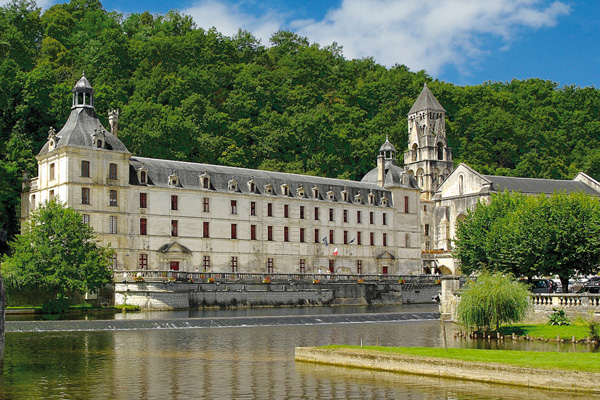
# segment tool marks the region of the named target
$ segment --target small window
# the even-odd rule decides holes
[[[284,229],[284,242],[289,242],[289,227],[285,226]]]
[[[371,191],[368,196],[368,201],[369,205],[374,205],[375,201],[375,196],[373,192]]]
[[[387,213],[383,213],[382,216],[382,223],[383,225],[387,225]]]
[[[238,190],[238,186],[237,182],[233,177],[228,183],[228,190],[231,191],[236,191]]]
[[[362,245],[361,231],[357,231],[357,235],[356,239],[357,241],[357,245]]]
[[[203,212],[208,213],[210,209],[209,208],[209,199],[207,198],[203,198]]]
[[[459,194],[463,194],[464,188],[464,180],[463,175],[460,175],[459,178]]]
[[[356,194],[354,198],[354,202],[358,204],[362,204],[362,196],[359,192],[358,194]]]
[[[81,177],[90,177],[90,162],[88,161],[83,160],[82,162],[81,160]]]
[[[289,196],[290,192],[290,188],[288,184],[283,184],[281,187],[281,191],[283,196]]]
[[[410,197],[406,196],[404,198],[405,205],[404,203],[404,211],[405,213],[409,213],[409,198]]]
[[[374,232],[370,232],[369,234],[370,238],[370,245],[373,246],[375,245],[374,234]]]
[[[316,207],[314,209],[314,220],[319,220],[319,209],[320,208]]]
[[[370,212],[369,214],[370,224],[374,224],[374,212]]]
[[[268,217],[272,217],[273,215],[273,205],[272,203],[268,203],[267,208],[267,215]]]
[[[171,210],[178,210],[178,196],[176,195],[171,195]]]
[[[334,209],[330,208],[329,211],[329,221],[334,221]]]
[[[117,234],[117,217],[115,216],[110,216],[109,219],[109,234]]]
[[[230,204],[231,206],[231,214],[237,214],[237,201],[235,200],[231,200]]]
[[[300,236],[299,235],[300,239],[299,241],[302,243],[305,242],[305,228],[300,228],[299,232]]]
[[[265,194],[270,195],[274,194],[273,185],[271,183],[267,183],[269,184],[265,185],[264,190]]]
[[[357,274],[361,274],[362,272],[362,260],[357,260],[356,262]]]
[[[238,272],[238,257],[236,256],[232,256],[231,259],[231,272],[234,273]]]
[[[329,190],[327,193],[327,197],[328,201],[334,201],[335,199],[335,194],[333,190]]]
[[[206,271],[210,271],[210,256],[203,256],[203,270]]]
[[[306,271],[306,260],[304,259],[300,259],[299,262],[299,272],[301,273],[305,273]]]
[[[251,202],[250,205],[250,215],[252,216],[256,216],[256,202]]]
[[[140,203],[140,208],[147,208],[147,193],[140,193],[139,196]]]
[[[346,223],[348,222],[348,210],[343,210],[343,222]]]
[[[386,195],[385,195],[383,196],[382,196],[381,200],[381,204],[383,207],[387,207],[388,205],[388,199]]]
[[[300,206],[299,211],[299,217],[300,219],[304,219],[305,217],[304,210],[304,206]]]
[[[344,244],[348,244],[348,231],[344,231],[343,236]]]
[[[252,177],[251,180],[247,182],[248,186],[248,189],[250,193],[255,193],[256,191],[256,183],[254,179]]]
[[[237,224],[231,224],[231,239],[237,239]]]
[[[89,225],[90,223],[90,215],[86,214],[82,214],[82,220],[84,224]]]
[[[202,189],[209,189],[210,187],[210,178],[209,176],[206,172],[201,175],[200,176],[200,184]]]
[[[424,234],[425,236],[429,236],[429,230],[430,226],[429,224],[425,224],[424,229]]]
[[[315,229],[314,232],[314,243],[319,243],[320,241],[319,229]]]
[[[176,237],[178,236],[178,221],[176,220],[171,220],[171,236]]]
[[[209,227],[209,222],[205,222],[207,221],[203,222],[203,238],[210,238]]]
[[[357,211],[357,223],[361,224],[359,223],[363,222],[361,220],[361,211]]]
[[[334,244],[334,230],[329,230],[329,244]]]
[[[289,205],[285,204],[284,207],[284,218],[289,218]]]
[[[341,193],[342,194],[342,198],[343,202],[348,202],[348,191],[344,189]]]
[[[273,273],[274,269],[274,263],[273,258],[267,258],[267,273]]]
[[[109,166],[109,179],[114,180],[118,179],[117,178],[117,164],[113,163],[110,163]]]
[[[81,198],[81,204],[84,204],[89,205],[90,203],[90,189],[88,188],[82,188],[81,191],[82,200]]]
[[[140,254],[139,257],[139,269],[143,270],[147,270],[148,266],[148,254]]]
[[[55,164],[53,163],[52,162],[49,166],[49,180],[55,180]]]
[[[273,241],[273,226],[268,226],[267,233],[267,240],[269,241]]]
[[[140,183],[144,184],[147,183],[147,175],[146,171],[141,171],[140,174]]]
[[[317,188],[316,186],[312,188],[313,196],[314,199],[318,199],[319,197],[319,191],[318,186]]]
[[[147,219],[145,218],[140,218],[140,235],[147,235]]]
[[[409,234],[405,234],[405,247],[408,248],[410,247],[410,236]]]
[[[168,182],[169,186],[173,186],[175,187],[179,186],[179,180],[177,172],[174,170],[173,170],[171,175],[169,175],[168,180]]]
[[[256,227],[256,225],[251,225],[250,228],[250,239],[253,240],[257,240]]]
[[[296,196],[300,198],[306,198],[306,192],[303,186],[301,186],[297,188],[296,192]]]
[[[383,233],[382,236],[382,238],[383,246],[387,246],[387,233]]]
[[[117,206],[117,191],[115,190],[110,190],[109,195],[109,206]]]

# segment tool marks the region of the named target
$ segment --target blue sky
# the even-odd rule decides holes
[[[289,29],[324,46],[336,42],[342,46],[346,58],[372,57],[383,65],[405,64],[413,71],[424,69],[434,78],[460,85],[479,84],[486,81],[508,81],[512,79],[540,78],[555,81],[561,85],[600,86],[600,2],[596,0],[306,0],[172,0],[168,2],[155,0],[135,1],[104,0],[103,5],[107,10],[127,13],[149,11],[153,13],[165,13],[173,8],[192,16],[198,25],[207,29],[214,26],[223,34],[232,35],[240,28],[248,29],[266,45],[272,33],[280,29]],[[52,0],[38,0],[38,4],[46,7],[57,2]]]

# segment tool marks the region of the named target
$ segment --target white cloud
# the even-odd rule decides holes
[[[57,1],[55,0],[37,0],[36,2],[37,6],[43,9],[47,9],[51,6]],[[6,6],[8,4],[13,0],[0,0],[0,7]]]
[[[405,64],[413,70],[425,69],[429,74],[437,75],[444,66],[452,64],[462,70],[480,56],[491,50],[497,50],[490,43],[499,38],[504,42],[494,46],[501,48],[522,30],[554,26],[560,16],[568,14],[571,10],[565,3],[558,1],[551,2],[539,0],[398,0],[344,0],[338,9],[330,10],[323,20],[299,20],[291,23],[294,31],[318,43],[325,45],[335,42],[343,46],[344,54],[347,58],[373,57],[378,62],[386,65]]]

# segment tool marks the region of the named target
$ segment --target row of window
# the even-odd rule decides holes
[[[82,159],[81,163],[80,176],[83,177],[90,177],[90,162]],[[109,172],[108,179],[113,180],[118,180],[118,166],[114,163],[109,163]],[[56,180],[56,168],[55,163],[50,163],[49,168],[49,180]]]

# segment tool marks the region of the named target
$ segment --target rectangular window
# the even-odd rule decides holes
[[[237,239],[237,224],[231,224],[231,239]]]
[[[305,242],[305,228],[300,228],[300,232],[299,230],[300,236],[300,242]]]
[[[210,256],[203,256],[203,270],[206,271],[210,271]]]
[[[383,275],[387,275],[388,273],[388,268],[390,267],[386,266],[382,266],[382,273]]]
[[[315,207],[314,212],[314,220],[319,220],[319,208],[317,207]]]
[[[299,211],[299,217],[300,219],[304,219],[305,217],[304,210],[304,206],[300,206]]]
[[[268,232],[267,239],[268,241],[272,241],[273,239],[273,226],[268,226]]]
[[[274,267],[274,265],[273,258],[267,258],[267,273],[273,273]]]
[[[209,222],[203,222],[203,238],[208,238],[210,237],[209,230]]]
[[[82,220],[84,224],[89,225],[90,223],[90,215],[86,214],[82,214]]]
[[[251,240],[257,240],[256,229],[256,225],[251,225],[250,228],[251,228],[250,231]]]
[[[88,161],[82,160],[81,163],[81,177],[90,177],[90,162]]]
[[[289,229],[286,225],[284,228],[284,240],[285,242],[289,242]]]
[[[329,242],[330,244],[334,244],[334,230],[329,230]]]
[[[329,262],[329,269],[328,267],[329,273],[333,274],[335,269],[335,261],[334,259],[330,259]]]
[[[425,224],[425,228],[424,230],[425,232],[424,231],[425,236],[429,236],[429,224]]]
[[[36,197],[37,196],[33,195],[31,197],[31,209],[34,210],[35,210],[36,204]]]
[[[144,270],[146,270],[148,266],[148,254],[140,254],[139,257],[139,269]]]
[[[49,192],[49,196],[50,200],[54,199],[54,190],[50,190]]]
[[[81,193],[82,198],[81,203],[82,204],[90,204],[90,189],[88,188],[82,188]]]
[[[237,214],[237,201],[235,200],[231,200],[230,204],[231,206],[231,214]]]
[[[142,208],[147,208],[147,193],[140,193],[139,196],[139,207]]]
[[[357,233],[357,245],[361,245],[362,244],[361,233],[359,230]]]
[[[374,212],[370,212],[370,224],[374,224]]]
[[[171,220],[171,236],[175,237],[178,236],[178,221],[176,220]]]
[[[372,232],[370,232],[370,245],[373,246],[375,245],[374,237],[374,233]]]
[[[387,225],[387,215],[388,214],[384,213],[382,215],[382,221],[383,225]]]
[[[256,202],[252,201],[250,204],[250,214],[251,216],[255,216],[256,214]]]
[[[272,217],[273,215],[273,206],[272,208],[273,204],[272,203],[268,203],[268,213],[267,211],[268,217]]]
[[[177,261],[170,261],[169,264],[169,269],[173,271],[178,271],[179,269],[179,262]]]
[[[209,199],[207,198],[203,198],[203,212],[209,212]]]
[[[52,162],[49,166],[49,180],[54,180],[55,178],[55,164],[53,163]]]
[[[361,223],[361,211],[357,211],[357,223]]]
[[[117,234],[117,217],[115,216],[110,216],[109,219],[109,233],[112,234]]]
[[[110,190],[109,195],[109,206],[117,206],[117,191],[115,190]]]
[[[314,241],[315,243],[319,243],[320,241],[319,229],[315,229],[314,232]]]
[[[334,221],[334,209],[330,208],[329,211],[329,221]]]
[[[362,272],[362,260],[357,260],[356,263],[357,270],[357,274],[361,274]]]
[[[147,235],[147,219],[145,218],[140,218],[140,235]]]
[[[346,223],[348,222],[348,210],[343,210],[343,222]]]
[[[410,197],[406,196],[404,198],[405,205],[404,203],[404,211],[405,213],[409,213],[409,198]]]
[[[304,259],[300,259],[299,262],[299,272],[301,273],[305,273],[306,265],[306,260]]]
[[[383,246],[387,246],[387,234],[385,233],[384,232],[382,238]]]
[[[114,180],[118,179],[117,178],[117,164],[113,163],[110,163],[109,166],[109,179]]]
[[[171,195],[171,210],[178,210],[178,196],[176,195]]]
[[[344,231],[344,244],[348,244],[348,231]]]
[[[289,205],[285,204],[284,207],[284,218],[289,218]]]
[[[232,273],[236,273],[238,270],[238,257],[236,256],[232,256],[231,259],[231,271]]]

